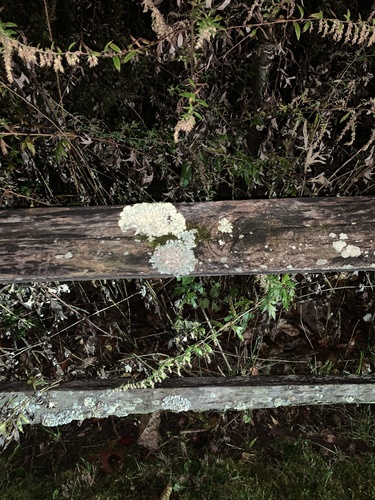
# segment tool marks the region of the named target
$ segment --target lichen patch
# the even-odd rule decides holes
[[[339,253],[345,248],[346,244],[344,241],[340,240],[338,241],[334,241],[332,244],[333,248]]]
[[[350,244],[346,244],[348,243],[344,240],[347,240],[348,238],[347,234],[343,233],[340,233],[339,238],[339,240],[333,242],[332,245],[335,250],[339,253],[340,253],[342,258],[357,257],[361,255],[362,254],[362,250],[358,246]]]
[[[347,245],[342,252],[341,255],[344,258],[353,257],[357,257],[361,255],[361,250],[358,246],[352,245]]]
[[[135,229],[135,234],[141,234],[147,236],[151,242],[154,238],[170,234],[179,238],[186,228],[185,218],[176,209],[171,203],[142,203],[131,206],[126,206],[121,213],[119,222],[119,226],[124,233],[130,229]]]
[[[193,272],[198,261],[195,257],[193,249],[196,245],[197,229],[187,230],[184,216],[170,203],[143,203],[125,207],[120,215],[119,226],[124,233],[130,229],[135,229],[135,235],[139,234],[147,237],[150,242],[160,243],[156,247],[149,261],[153,269],[155,269],[161,274],[176,276],[184,276]],[[162,238],[162,243],[156,238]]]
[[[163,409],[178,412],[189,411],[191,407],[191,403],[188,399],[183,397],[179,395],[169,395],[164,398],[161,403]]]
[[[328,263],[329,262],[325,259],[319,259],[316,261],[316,265],[321,266],[322,266]]]
[[[224,218],[220,220],[218,224],[218,231],[222,233],[228,233],[231,237],[233,234],[233,226],[231,222],[226,218]]]
[[[150,260],[153,269],[156,269],[159,273],[176,276],[184,276],[189,274],[194,271],[195,267],[198,262],[191,247],[187,245],[182,241],[178,240],[171,240],[162,245],[157,246]]]

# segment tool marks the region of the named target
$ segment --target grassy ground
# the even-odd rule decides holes
[[[234,412],[226,414],[163,415],[160,427],[161,439],[158,449],[152,453],[132,440],[137,428],[137,418],[115,419],[94,423],[85,422],[79,430],[75,425],[67,426],[49,434],[43,429],[29,430],[22,444],[9,451],[1,460],[0,489],[2,499],[26,499],[139,499],[162,498],[162,492],[170,486],[173,499],[310,499],[372,499],[375,492],[375,463],[372,452],[375,439],[372,407],[332,407],[308,411],[301,409],[258,411],[246,415]],[[325,427],[331,418],[337,423],[329,428]]]

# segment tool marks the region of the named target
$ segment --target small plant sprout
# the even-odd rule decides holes
[[[174,206],[170,203],[143,203],[132,206],[126,206],[120,215],[119,226],[124,233],[130,229],[135,229],[135,235],[139,234],[147,237],[150,242],[154,242],[156,238],[167,237],[166,241],[156,246],[155,250],[149,261],[153,268],[162,274],[166,274],[174,276],[180,276],[187,275],[194,271],[195,267],[198,262],[195,257],[193,249],[196,245],[195,238],[196,230],[187,230],[184,216],[178,212]]]

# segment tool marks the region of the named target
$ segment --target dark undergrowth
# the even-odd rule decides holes
[[[317,1],[206,2],[65,0],[61,2],[3,0],[0,10],[0,150],[0,210],[37,207],[247,199],[252,198],[374,195],[374,13],[367,2]],[[0,285],[0,381],[26,381],[35,388],[56,380],[122,377],[133,382],[152,381],[168,360],[172,362],[171,376],[242,376],[302,374],[370,374],[374,372],[374,272],[245,276]],[[96,498],[169,498],[168,483],[173,489],[172,498],[297,499],[375,498],[374,481],[372,406],[359,407],[283,409],[240,413],[162,415],[158,445],[140,446],[138,437],[141,418],[77,423],[58,429],[29,428],[23,421],[11,423],[2,407],[1,437],[8,446],[1,459],[0,485],[2,498]],[[182,360],[185,352],[191,353],[188,364]]]

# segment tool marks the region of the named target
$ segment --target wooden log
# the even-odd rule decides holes
[[[348,197],[344,198],[305,198],[189,203],[175,205],[178,211],[185,218],[187,227],[195,229],[197,242],[193,250],[196,261],[189,275],[217,275],[234,274],[335,271],[342,270],[375,270],[375,197]],[[12,282],[130,278],[146,278],[176,275],[153,268],[150,261],[156,249],[146,237],[135,236],[135,229],[121,231],[118,224],[122,207],[112,206],[64,208],[42,208],[0,211],[0,282]],[[228,233],[219,230],[226,225]]]
[[[161,386],[150,389],[133,389],[118,391],[112,390],[125,382],[122,380],[94,380],[69,382],[48,390],[36,391],[22,383],[1,383],[0,388],[0,407],[2,416],[7,411],[13,413],[13,419],[22,414],[33,424],[41,423],[46,426],[53,426],[66,424],[76,420],[81,421],[87,418],[105,418],[111,415],[121,417],[164,410],[179,412],[184,411],[231,410],[247,410],[285,406],[371,403],[375,402],[375,376],[339,376],[310,376],[210,378],[167,379]]]

